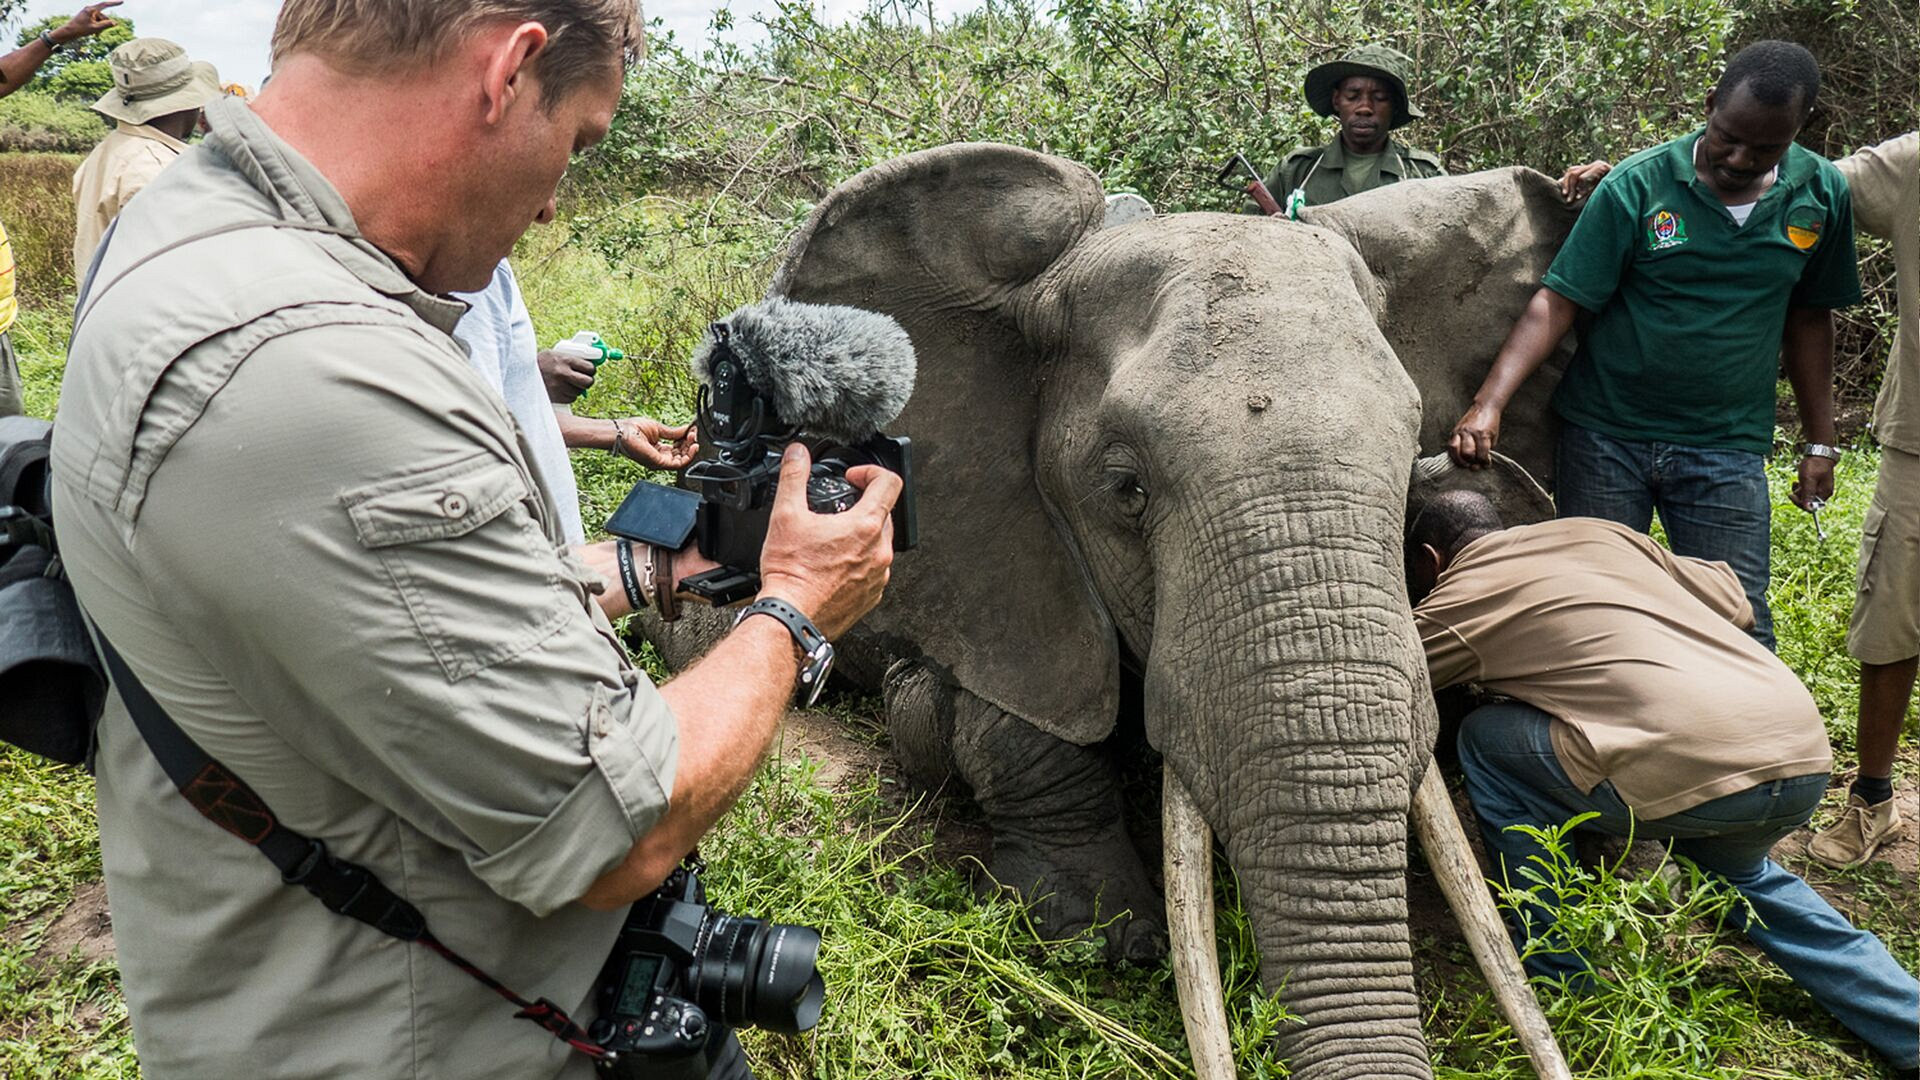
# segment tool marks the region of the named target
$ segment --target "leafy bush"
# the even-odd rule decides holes
[[[91,149],[109,130],[104,118],[84,104],[62,100],[27,88],[0,99],[0,152],[53,153],[83,153]]]
[[[1428,115],[1404,131],[1408,142],[1440,152],[1452,172],[1523,163],[1549,173],[1599,156],[1611,160],[1698,126],[1705,94],[1732,48],[1758,37],[1787,36],[1806,41],[1826,63],[1828,90],[1802,141],[1831,156],[1908,128],[1920,30],[1913,10],[1882,0],[1379,0],[1256,5],[1249,0],[1057,0],[1045,11],[1032,0],[995,0],[979,11],[940,22],[924,0],[898,0],[833,26],[810,4],[793,0],[765,19],[769,40],[749,51],[721,42],[696,53],[662,41],[630,82],[610,139],[582,160],[575,182],[596,201],[629,200],[660,191],[701,193],[637,217],[603,216],[582,237],[606,250],[627,250],[664,234],[771,254],[817,198],[854,172],[897,154],[960,140],[1000,140],[1076,159],[1101,174],[1109,190],[1134,190],[1167,211],[1236,208],[1241,197],[1214,184],[1214,171],[1235,150],[1268,167],[1296,145],[1330,139],[1333,125],[1310,114],[1299,91],[1306,69],[1364,40],[1392,43],[1416,59],[1415,96]],[[1842,316],[1840,385],[1855,408],[1870,399],[1892,336],[1891,265],[1881,246],[1869,244],[1862,274],[1872,289],[1869,303]]]

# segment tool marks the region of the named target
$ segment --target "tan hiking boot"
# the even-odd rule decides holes
[[[1817,834],[1808,847],[1809,854],[1818,861],[1831,867],[1842,869],[1856,867],[1868,861],[1882,844],[1900,831],[1903,824],[1894,797],[1870,806],[1857,794],[1849,794],[1847,807],[1836,823]]]

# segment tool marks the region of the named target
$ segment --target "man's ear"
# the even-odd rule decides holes
[[[546,46],[549,33],[540,22],[529,21],[480,38],[491,43],[485,56],[482,90],[487,106],[485,121],[490,125],[499,124],[512,104],[536,92],[537,81],[533,77],[533,62]]]

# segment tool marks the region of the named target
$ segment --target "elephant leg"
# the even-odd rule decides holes
[[[1103,923],[1109,958],[1150,963],[1166,954],[1164,907],[1125,828],[1118,777],[1111,763],[1097,751],[1054,737],[962,690],[955,690],[953,762],[988,819],[993,834],[992,875],[1032,904],[1036,921],[1047,935],[1066,938]]]

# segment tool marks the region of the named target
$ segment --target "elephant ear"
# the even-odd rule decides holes
[[[1440,452],[1490,368],[1499,347],[1537,289],[1578,214],[1563,201],[1556,181],[1530,169],[1518,167],[1390,185],[1306,211],[1302,220],[1338,232],[1354,246],[1373,275],[1381,329],[1422,394],[1421,452]],[[1505,409],[1499,447],[1537,477],[1550,478],[1558,426],[1548,402],[1573,354],[1571,334]]]
[[[907,328],[917,357],[916,388],[905,410],[887,432],[912,438],[920,546],[896,559],[886,601],[861,624],[891,652],[928,657],[975,695],[1059,737],[1085,745],[1106,735],[1118,708],[1118,654],[1115,633],[1074,548],[1050,515],[1036,482],[1034,452],[1045,356],[1016,329],[1015,309],[1034,302],[1035,282],[1084,236],[1100,228],[1106,209],[1101,185],[1083,166],[1015,147],[990,144],[954,144],[893,159],[859,174],[827,195],[792,242],[770,292],[803,302],[851,305],[888,314]]]

